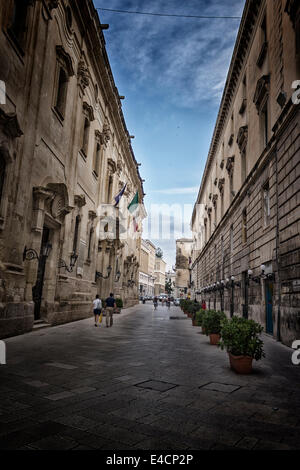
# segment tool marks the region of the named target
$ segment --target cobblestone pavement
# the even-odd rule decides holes
[[[206,449],[300,449],[299,425],[300,421],[300,367],[291,364],[292,350],[265,336],[265,348],[267,356],[264,360],[254,364],[254,373],[249,376],[239,376],[230,369],[227,354],[209,343],[207,337],[199,333],[200,329],[192,326],[177,307],[160,307],[154,313],[152,305],[147,304],[128,309],[119,315],[114,315],[114,328],[95,328],[91,319],[38,331],[7,340],[7,366],[0,366],[0,449],[93,449],[116,450],[139,449],[163,450]],[[173,320],[169,316],[182,317]]]

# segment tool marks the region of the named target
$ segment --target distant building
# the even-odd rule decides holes
[[[141,243],[140,257],[139,280],[139,291],[140,295],[145,296],[154,296],[154,272],[155,264],[154,260],[155,254],[155,246],[148,240],[142,240]]]
[[[165,293],[166,270],[166,262],[161,258],[157,256],[156,255],[155,262],[155,272],[154,274],[155,278],[154,285],[155,291],[155,295],[157,296],[163,293]]]
[[[170,271],[166,272],[166,283],[169,282],[171,283],[172,291],[170,295],[175,298],[179,297],[178,296],[178,290],[176,287],[176,272],[174,271]]]
[[[192,219],[192,228],[194,235],[192,277],[198,298],[205,298],[208,308],[221,309],[229,316],[236,315],[256,320],[262,325],[267,333],[289,345],[296,339],[300,338],[300,199],[300,108],[299,99],[300,59],[300,0],[247,0],[245,6],[205,167]]]
[[[176,240],[176,271],[175,286],[177,290],[178,296],[191,296],[191,259],[193,243],[192,239],[181,238]]]

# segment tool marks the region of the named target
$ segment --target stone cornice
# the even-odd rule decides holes
[[[241,72],[244,60],[253,31],[253,30],[262,0],[247,0],[244,10],[237,38],[235,45],[227,78],[215,126],[202,179],[196,202],[196,204],[200,202],[200,200],[206,179],[208,175],[212,161],[219,145],[222,134],[229,112],[239,76]],[[192,219],[195,217],[195,207],[194,209]]]
[[[291,100],[289,100],[274,126],[272,130],[274,134],[271,138],[267,146],[259,157],[244,183],[234,198],[233,202],[228,208],[222,219],[219,222],[213,233],[193,263],[192,268],[198,263],[201,258],[209,249],[212,245],[215,239],[220,235],[220,231],[224,226],[245,197],[246,197],[247,193],[257,178],[257,174],[260,174],[274,155],[276,151],[276,143],[279,138],[296,114],[299,113],[299,107],[294,105]]]
[[[122,110],[120,97],[113,76],[105,46],[105,41],[97,11],[95,9],[92,0],[73,0],[72,5],[81,33],[86,42],[88,52],[95,72],[97,77],[97,82],[104,98],[106,106],[110,112],[110,117],[114,122],[116,131],[118,132],[121,145],[123,147],[126,160],[131,170],[140,194],[140,199],[143,200],[144,193],[142,180],[137,167],[137,163],[130,142],[129,135]]]

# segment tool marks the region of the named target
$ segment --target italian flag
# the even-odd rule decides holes
[[[133,220],[134,232],[137,232],[138,230],[138,224],[136,220],[137,215],[138,216],[139,203],[139,199],[138,190],[132,200],[128,206],[129,213],[130,212],[133,216]]]

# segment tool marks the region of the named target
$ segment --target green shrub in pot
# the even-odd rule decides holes
[[[226,319],[226,316],[224,312],[217,311],[213,310],[206,310],[204,316],[203,314],[202,322],[202,326],[203,328],[204,326],[206,335],[210,335],[215,334],[219,335],[221,331],[221,327],[222,321]]]
[[[259,361],[265,355],[263,348],[263,342],[259,337],[264,328],[252,319],[248,319],[241,317],[233,316],[230,320],[226,318],[222,321],[221,330],[221,339],[220,344],[221,349],[226,349],[228,353],[234,356],[247,356]]]

